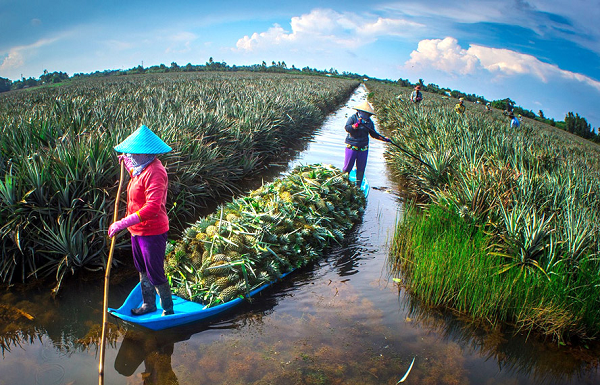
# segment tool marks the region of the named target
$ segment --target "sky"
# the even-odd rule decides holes
[[[369,1],[226,1],[176,0],[171,2],[146,0],[113,1],[59,0],[0,0],[0,77],[17,80],[23,77],[38,78],[45,71],[61,71],[70,74],[130,68],[138,66],[204,64],[210,59],[232,65],[248,65],[283,61],[290,67],[345,71],[382,79],[419,81],[482,96],[489,100],[511,98],[518,105],[538,113],[541,109],[546,117],[562,121],[568,112],[578,113],[596,128],[600,126],[600,0],[508,0],[502,1],[474,0]]]

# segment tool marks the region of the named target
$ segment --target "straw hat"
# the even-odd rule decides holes
[[[464,101],[464,99],[462,96],[460,99],[459,97],[459,101],[462,101],[460,102]]]
[[[364,102],[352,108],[359,111],[363,111],[368,113],[372,115],[375,115],[375,111],[374,110],[368,101],[364,101]]]
[[[418,85],[413,88],[416,90],[421,90],[421,86],[419,85]]]
[[[160,154],[168,152],[173,149],[164,142],[146,126],[142,125],[134,132],[118,145],[114,147],[115,151],[124,153],[137,154]]]

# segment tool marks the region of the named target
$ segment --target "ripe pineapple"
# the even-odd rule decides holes
[[[223,302],[227,302],[235,298],[237,294],[237,290],[235,286],[228,286],[223,289],[219,295],[219,300],[220,298]]]

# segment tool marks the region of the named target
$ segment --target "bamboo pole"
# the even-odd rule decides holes
[[[116,238],[116,235],[112,237],[105,274],[104,286],[103,309],[103,319],[100,350],[99,367],[99,384],[104,385],[104,368],[105,348],[106,330],[107,320],[108,298],[110,274]],[[113,219],[113,223],[117,221],[118,217],[118,206],[122,190],[124,175],[124,165],[122,161],[120,163],[120,176],[118,189],[115,204]]]

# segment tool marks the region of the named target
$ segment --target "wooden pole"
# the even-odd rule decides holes
[[[108,299],[110,274],[116,238],[116,234],[111,239],[111,243],[106,267],[104,285],[103,312],[103,319],[100,350],[99,367],[99,384],[104,385],[104,368],[105,346],[107,319]],[[113,223],[117,221],[118,217],[118,206],[122,190],[124,175],[124,165],[121,161],[120,168],[120,176],[118,190],[115,202],[115,206],[113,219]]]

